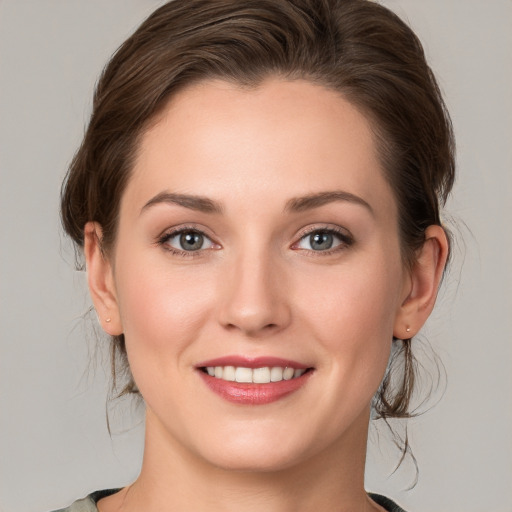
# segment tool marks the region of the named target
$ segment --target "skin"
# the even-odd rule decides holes
[[[134,484],[99,502],[100,512],[186,510],[244,511],[381,510],[364,492],[364,465],[370,404],[386,368],[393,336],[404,338],[416,334],[432,310],[447,254],[447,241],[442,227],[430,226],[424,246],[411,269],[401,259],[395,197],[384,177],[367,119],[337,93],[307,82],[272,79],[249,91],[221,81],[204,82],[179,92],[144,134],[131,177],[121,201],[119,228],[115,247],[105,257],[100,250],[101,226],[91,222],[85,226],[85,249],[91,294],[105,330],[112,335],[124,332],[132,374],[146,402],[146,440],[142,472]],[[210,391],[195,368],[201,361],[234,354],[250,357],[272,356],[295,360],[315,369],[300,390],[271,404],[252,406],[232,404]],[[162,241],[162,235],[183,227],[204,232],[206,242],[200,251],[178,252],[179,236]],[[219,211],[204,211],[160,199],[163,193],[195,195],[215,202]],[[332,250],[313,250],[309,236],[308,230],[338,229]],[[290,208],[294,199],[333,191],[339,194],[323,204],[296,209]]]

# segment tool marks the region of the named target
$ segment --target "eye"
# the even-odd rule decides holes
[[[301,238],[297,244],[295,244],[294,248],[318,252],[326,252],[340,248],[343,246],[348,246],[352,244],[352,239],[348,234],[342,233],[332,229],[317,229],[310,232]]]
[[[213,243],[206,235],[201,232],[196,230],[186,229],[187,230],[176,231],[165,235],[160,241],[161,244],[167,246],[172,249],[183,252],[194,252],[207,249],[210,249],[214,247]]]

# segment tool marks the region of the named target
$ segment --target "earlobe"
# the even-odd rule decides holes
[[[86,264],[88,284],[92,300],[98,316],[98,320],[104,331],[111,335],[118,335],[123,333],[117,300],[111,263],[104,253],[101,246],[102,232],[101,226],[95,222],[89,222],[85,225],[84,232],[84,252]]]
[[[429,316],[435,304],[438,290],[446,263],[449,250],[448,238],[443,228],[438,225],[430,225],[425,232],[425,242],[418,252],[417,257],[410,271],[407,293],[399,309],[396,319],[393,333],[396,338],[405,339],[413,337],[421,328]]]

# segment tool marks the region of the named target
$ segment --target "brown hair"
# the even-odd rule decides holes
[[[129,178],[138,141],[148,124],[179,89],[202,80],[220,78],[244,86],[255,87],[271,75],[286,79],[305,79],[338,91],[370,119],[386,177],[393,188],[398,205],[403,261],[413,265],[416,251],[423,244],[425,228],[440,223],[440,211],[454,182],[454,142],[451,123],[434,76],[426,61],[421,44],[410,28],[389,10],[370,0],[194,0],[174,0],[157,9],[117,51],[104,70],[96,88],[91,119],[82,143],[72,162],[63,188],[61,209],[64,228],[78,246],[83,246],[85,223],[92,220],[101,224],[103,231],[102,248],[108,253],[115,242],[120,200]],[[410,340],[396,341],[400,347],[374,400],[374,408],[379,418],[408,417],[416,372]],[[128,381],[122,392],[137,392],[127,366],[124,338],[122,334],[113,339],[114,386],[116,354],[124,360]]]

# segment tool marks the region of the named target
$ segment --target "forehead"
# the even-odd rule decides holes
[[[141,205],[152,196],[165,190],[180,193],[194,193],[224,201],[236,196],[243,196],[245,201],[284,201],[290,197],[339,189],[362,196],[370,203],[393,202],[392,194],[383,176],[370,124],[360,112],[337,92],[302,80],[288,81],[272,79],[254,88],[244,88],[222,81],[203,82],[189,87],[176,94],[143,135],[130,181],[122,201]]]

